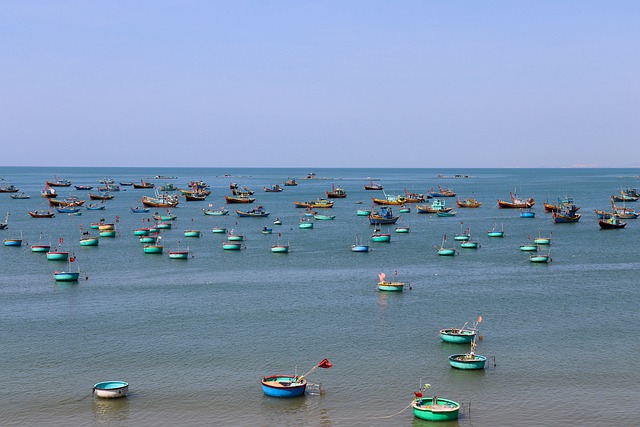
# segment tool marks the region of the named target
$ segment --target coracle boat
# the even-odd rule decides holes
[[[405,226],[398,226],[400,227],[396,227],[395,230],[396,233],[405,234],[410,232],[410,228]]]
[[[130,208],[133,213],[148,213],[150,210],[150,208],[148,207],[132,207]]]
[[[475,370],[484,369],[487,358],[484,356],[475,354],[475,346],[476,348],[475,340],[471,340],[471,349],[469,353],[465,354],[453,354],[448,357],[451,367],[463,370]]]
[[[307,217],[301,217],[300,220],[299,224],[299,228],[304,229],[311,229],[314,227],[314,223],[312,219]]]
[[[317,220],[334,220],[336,216],[334,215],[317,214],[313,214],[313,218]]]
[[[539,228],[539,230],[538,237],[535,237],[533,241],[535,244],[542,245],[550,245],[551,243],[551,236],[547,237],[541,236],[541,232]]]
[[[222,247],[223,250],[238,250],[242,249],[242,243],[241,243],[237,241],[226,241],[228,242],[223,242]]]
[[[436,396],[428,397],[423,397],[423,393],[427,388],[431,388],[429,384],[425,384],[423,388],[418,392],[414,392],[416,398],[410,403],[415,417],[421,419],[429,421],[450,421],[458,419],[460,404],[452,400],[440,398]]]
[[[371,250],[370,249],[369,245],[362,243],[362,241],[358,241],[358,239],[356,236],[356,241],[354,245],[351,246],[351,251],[354,252],[368,252]]]
[[[466,198],[465,200],[460,200],[459,198],[456,202],[456,205],[460,208],[477,208],[479,207],[483,204],[474,198]]]
[[[54,212],[50,210],[46,211],[37,210],[35,211],[30,211],[28,212],[31,217],[36,218],[51,218],[55,216]]]
[[[501,208],[525,208],[525,209],[533,207],[535,204],[534,198],[522,199],[512,192],[510,192],[511,201],[507,201],[498,199],[498,207]]]
[[[31,246],[31,252],[36,253],[45,253],[50,251],[51,245],[49,244],[35,244]]]
[[[80,273],[79,271],[75,272],[67,271],[55,271],[54,274],[54,280],[58,282],[77,282],[79,279]]]
[[[201,235],[201,231],[199,230],[185,230],[183,234],[185,236],[183,237],[195,238],[199,238]]]
[[[374,242],[390,242],[391,238],[391,234],[387,233],[382,233],[381,229],[375,229],[373,235],[372,233],[371,241]]]
[[[163,251],[163,246],[161,245],[148,244],[143,247],[143,252],[146,254],[161,254]]]
[[[529,261],[533,263],[547,263],[551,261],[550,253],[548,252],[546,253],[539,253],[531,254],[529,257]]]
[[[392,281],[390,282],[385,280],[386,276],[382,271],[379,275],[379,281],[377,285],[379,291],[398,292],[403,291],[408,284],[403,282]]]
[[[97,237],[87,236],[83,236],[79,241],[80,246],[98,246],[99,244],[99,238]]]
[[[47,260],[56,261],[65,261],[70,260],[69,256],[69,252],[65,251],[57,251],[53,250],[55,251],[50,251],[46,253],[46,256]]]
[[[601,229],[620,229],[625,227],[626,223],[620,220],[620,218],[616,215],[614,215],[607,219],[602,219],[598,221],[598,223]]]
[[[371,212],[368,217],[371,225],[386,224],[395,224],[400,217],[398,216],[394,216],[391,206],[383,206],[376,212]]]
[[[520,215],[519,213],[520,218],[533,218],[535,217],[535,213],[533,210],[529,209],[520,209]]]
[[[173,221],[177,219],[177,215],[173,214],[169,211],[168,212],[168,209],[166,214],[161,214],[158,212],[152,214],[152,218],[156,220],[157,221]]]
[[[333,183],[332,186],[331,191],[327,191],[325,192],[327,197],[330,198],[345,198],[347,197],[347,193],[343,188],[339,187],[336,187]]]
[[[265,217],[269,216],[270,212],[266,211],[263,206],[257,206],[252,209],[248,211],[244,211],[238,210],[235,211],[239,218],[240,217]]]
[[[505,235],[503,224],[499,230],[495,224],[494,227],[490,230],[487,233],[488,237],[504,237]]]
[[[261,382],[263,391],[267,396],[283,398],[287,398],[300,396],[305,393],[307,382],[306,378],[317,368],[331,369],[332,365],[326,358],[313,367],[310,371],[303,375],[298,376],[297,374],[291,375],[287,375],[281,374],[262,377]]]
[[[127,396],[129,384],[124,381],[106,381],[94,384],[93,393],[97,396],[103,398],[116,398],[123,397]]]
[[[450,210],[452,211],[440,211],[436,212],[436,215],[439,217],[452,217],[456,215],[457,213],[458,212],[454,211]]]
[[[446,235],[444,235],[443,238],[440,248],[438,248],[437,253],[440,256],[453,256],[457,255],[457,250],[454,248],[445,248],[446,239]]]
[[[477,335],[477,328],[478,324],[482,322],[482,316],[479,316],[477,320],[471,328],[465,329],[468,323],[467,321],[461,328],[446,328],[440,330],[440,335],[441,339],[445,342],[452,343],[456,343],[463,344],[470,343],[474,340]]]

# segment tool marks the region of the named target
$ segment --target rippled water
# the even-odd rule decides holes
[[[11,211],[9,230],[0,231],[4,239],[21,233],[29,244],[63,238],[63,246],[74,252],[84,277],[78,284],[53,283],[52,273],[61,266],[23,248],[0,247],[0,371],[2,375],[0,425],[224,425],[343,426],[431,425],[414,418],[407,404],[422,382],[432,384],[432,393],[464,403],[459,421],[441,425],[482,426],[565,426],[636,425],[640,415],[636,404],[640,377],[632,358],[640,349],[634,332],[640,300],[638,288],[640,222],[630,220],[625,230],[600,231],[593,210],[609,208],[609,196],[623,187],[640,185],[637,170],[407,170],[317,169],[318,180],[304,180],[307,171],[291,169],[180,169],[2,168],[0,175],[33,196],[28,200],[14,200],[0,193],[0,217]],[[31,219],[26,211],[47,208],[38,191],[56,174],[77,184],[95,184],[102,177],[128,182],[159,174],[179,177],[171,182],[180,187],[193,178],[210,182],[213,193],[206,202],[180,202],[173,229],[162,232],[164,248],[189,247],[194,256],[186,262],[145,254],[133,232],[148,216],[129,212],[149,190],[120,191],[103,212],[83,210],[81,217],[58,214],[52,219]],[[459,209],[457,217],[441,218],[409,212],[400,221],[411,229],[410,234],[393,234],[391,243],[372,243],[373,252],[360,254],[349,251],[357,236],[366,241],[374,228],[354,212],[380,193],[362,189],[371,177],[379,178],[388,193],[425,192],[439,184],[484,202],[480,209]],[[481,314],[479,353],[489,357],[485,371],[467,372],[450,369],[446,356],[468,350],[439,340],[437,330],[474,321]],[[314,372],[308,380],[322,384],[324,394],[293,399],[274,399],[263,396],[259,381],[263,374],[305,372],[327,356],[334,368]],[[266,219],[203,216],[201,208],[221,206],[231,181],[252,188],[271,216]],[[334,182],[350,194],[334,206],[335,221],[317,221],[313,230],[298,229],[299,211],[292,202],[322,197]],[[578,224],[555,224],[542,208],[543,200],[572,195],[584,216]],[[480,250],[460,250],[459,257],[438,257],[435,252],[445,233],[450,239],[468,225],[481,243]],[[553,235],[552,264],[531,265],[518,246],[539,233]],[[117,223],[118,237],[102,238],[98,247],[79,247],[80,224],[85,230],[102,216]],[[496,208],[496,200],[514,190],[537,199],[535,219],[520,219],[517,211]],[[90,396],[93,383],[109,379],[128,380],[131,392],[126,399],[100,400]],[[214,225],[225,225],[247,235],[246,250],[231,252],[220,249],[224,236],[209,232]],[[411,283],[411,289],[397,295],[376,291],[377,274],[382,271]],[[262,188],[289,178],[295,177],[300,183],[280,193],[262,193]],[[272,254],[269,249],[279,236],[293,247],[289,254]],[[505,239],[489,239],[485,232],[497,224],[506,230]],[[259,232],[277,216],[284,221],[270,236]],[[200,239],[184,238],[181,231],[195,228],[203,231]],[[473,175],[468,179],[437,179],[438,173]]]

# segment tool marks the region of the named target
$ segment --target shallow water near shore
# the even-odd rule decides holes
[[[304,179],[308,171],[297,169],[79,168],[0,168],[0,176],[32,196],[24,201],[0,193],[0,218],[10,211],[8,230],[0,230],[3,239],[23,234],[23,247],[0,247],[0,370],[3,374],[1,425],[29,426],[54,425],[125,425],[342,426],[435,425],[415,419],[408,405],[422,383],[432,384],[428,393],[463,403],[458,421],[436,425],[485,426],[566,426],[635,425],[640,416],[637,400],[640,376],[632,360],[640,348],[634,332],[640,300],[638,288],[640,220],[629,220],[625,230],[599,230],[594,209],[609,209],[609,197],[624,187],[640,187],[636,169],[484,169],[462,170],[404,169],[315,169],[317,179]],[[210,184],[212,193],[205,202],[180,202],[172,229],[161,232],[164,255],[145,255],[133,229],[149,225],[149,215],[129,211],[154,192],[123,187],[101,212],[83,209],[80,216],[57,213],[54,219],[32,219],[26,212],[48,208],[39,191],[54,175],[95,188],[101,178],[138,182],[144,177],[159,185],[170,183],[185,189],[187,181],[202,179]],[[362,188],[372,179],[379,180],[388,194],[425,193],[439,185],[484,203],[479,209],[457,209],[456,217],[444,218],[412,212],[403,215],[397,225],[410,227],[410,234],[394,233],[395,226],[383,227],[392,234],[391,243],[371,243],[371,253],[354,253],[349,250],[358,238],[368,242],[374,227],[355,213],[382,193]],[[446,357],[468,351],[468,347],[441,342],[438,329],[472,323],[481,315],[479,353],[489,358],[485,371],[452,370]],[[305,373],[326,356],[334,368],[317,370],[307,379],[322,384],[323,394],[291,399],[275,399],[262,395],[260,376],[281,373]],[[254,189],[257,202],[271,212],[269,218],[238,218],[233,211],[248,205],[224,205],[232,212],[226,217],[205,216],[201,209],[222,207],[231,182]],[[345,188],[348,198],[335,200],[335,220],[317,221],[311,231],[298,228],[301,211],[292,203],[323,197],[333,184]],[[53,282],[53,271],[69,267],[29,251],[40,240],[73,252],[83,277],[77,284]],[[541,203],[571,195],[584,214],[577,224],[555,224]],[[518,246],[539,235],[552,235],[551,264],[532,264]],[[439,257],[436,252],[445,234],[452,247],[454,235],[469,227],[482,246],[478,250],[458,248],[458,257]],[[102,217],[117,224],[116,238],[101,238],[98,247],[79,247],[79,235]],[[496,208],[497,198],[507,199],[511,190],[536,199],[534,219],[520,219],[518,210]],[[94,383],[109,380],[129,381],[129,397],[107,401],[90,396]],[[222,251],[223,236],[210,231],[220,224],[247,236],[243,251]],[[376,287],[379,273],[411,284],[403,293],[380,293]],[[291,177],[300,184],[275,194],[262,189]],[[179,247],[192,251],[190,260],[170,260],[166,251]],[[270,247],[279,240],[292,246],[289,254],[271,254]],[[488,229],[504,226],[505,238],[487,238]],[[61,195],[75,194],[88,201],[88,192],[57,188]],[[201,229],[201,238],[185,238],[185,229]],[[271,236],[260,233],[264,225],[274,228]],[[178,179],[151,179],[158,174]],[[462,174],[469,178],[437,178]],[[272,225],[277,217],[284,225]]]

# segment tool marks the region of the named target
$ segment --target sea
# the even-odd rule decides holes
[[[639,169],[414,169],[170,168],[0,167],[0,177],[32,197],[18,201],[0,193],[0,222],[9,213],[8,228],[0,231],[2,239],[23,237],[22,247],[0,246],[0,426],[517,426],[636,426],[640,424],[640,338],[637,334],[640,303],[640,220],[630,220],[623,230],[600,230],[594,210],[611,208],[610,196],[625,188],[640,188]],[[101,179],[129,182],[147,181],[186,189],[188,181],[201,180],[210,184],[211,195],[205,201],[187,202],[181,197],[171,229],[161,231],[162,255],[145,254],[134,229],[154,224],[150,214],[167,210],[153,208],[147,215],[130,211],[154,190],[123,187],[102,211],[82,209],[80,216],[58,213],[51,219],[33,219],[27,212],[49,208],[39,191],[54,177],[97,188]],[[357,210],[372,208],[372,197],[383,197],[382,192],[363,189],[371,180],[383,185],[385,194],[426,193],[441,186],[483,202],[477,209],[455,209],[455,197],[444,199],[458,213],[450,218],[417,213],[414,206],[394,225],[381,227],[392,235],[390,243],[370,242],[374,228]],[[442,342],[439,329],[474,325],[481,316],[476,353],[487,357],[486,369],[468,372],[449,367],[448,355],[469,352],[469,346]],[[321,391],[290,400],[264,396],[260,381],[264,375],[306,373],[326,357],[333,367],[315,370],[306,378]],[[458,421],[432,423],[415,418],[409,406],[417,390],[429,383],[426,393],[462,403]],[[332,185],[346,189],[347,198],[334,200],[333,220],[317,220],[311,230],[298,227],[304,211],[293,204],[323,197]],[[232,183],[255,190],[256,203],[271,213],[267,218],[239,218],[234,212],[248,205],[224,205]],[[583,215],[578,223],[556,224],[541,205],[571,196]],[[549,264],[534,264],[519,246],[538,236],[552,236]],[[101,237],[97,247],[80,247],[81,233],[101,219],[116,224],[116,238]],[[128,381],[130,394],[123,399],[100,399],[91,394],[95,383],[110,380]],[[497,199],[509,199],[510,192],[535,199],[535,218],[521,218],[517,209],[498,209]],[[75,263],[48,261],[44,254],[31,252],[30,244],[47,243],[72,253]],[[211,232],[219,225],[246,237],[241,251],[222,250],[225,235]],[[390,293],[377,290],[378,274],[408,284],[403,292]],[[453,237],[468,228],[481,247],[477,249],[461,249]],[[69,268],[82,273],[77,283],[54,282],[53,272]],[[61,198],[74,194],[90,203],[88,192],[71,188],[57,188]],[[167,251],[179,247],[192,253],[188,260],[170,260]],[[202,209],[229,208],[229,216],[205,216]],[[459,249],[456,257],[437,256],[442,244]],[[369,253],[352,253],[351,244],[370,241]],[[270,247],[277,242],[290,244],[289,254],[272,253]],[[486,233],[495,227],[504,230],[505,238],[489,238]],[[274,183],[284,187],[283,193],[263,192]],[[183,237],[188,229],[202,230],[199,238]],[[410,233],[395,233],[395,226],[409,227]],[[298,186],[283,186],[288,177],[297,180]],[[273,228],[273,234],[262,234],[263,227]]]

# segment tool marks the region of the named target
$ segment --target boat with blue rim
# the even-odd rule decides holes
[[[117,398],[124,397],[128,394],[129,388],[129,383],[122,381],[103,381],[95,384],[93,388],[93,393],[97,396],[103,398]]]
[[[325,358],[325,359],[313,367],[310,371],[303,375],[276,374],[276,375],[263,376],[261,380],[262,389],[265,395],[273,397],[284,398],[288,398],[302,396],[305,392],[307,386],[307,382],[306,378],[317,368],[331,368],[332,364]]]

